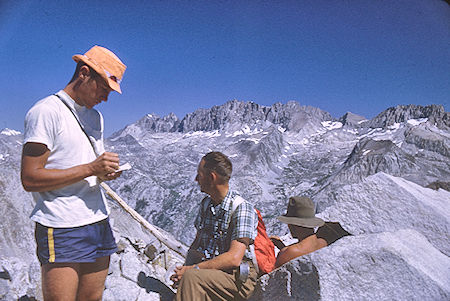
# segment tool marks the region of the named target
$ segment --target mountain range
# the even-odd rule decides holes
[[[330,114],[317,108],[301,106],[296,102],[278,103],[268,107],[249,102],[241,102],[234,100],[223,105],[196,111],[179,120],[172,114],[161,118],[152,113],[107,138],[107,146],[121,155],[121,160],[132,163],[133,171],[122,176],[120,180],[110,184],[148,220],[172,233],[185,243],[189,243],[194,235],[192,226],[198,203],[202,197],[194,180],[198,163],[204,154],[213,150],[221,151],[231,158],[233,165],[232,187],[260,208],[274,233],[283,232],[275,217],[283,213],[289,197],[295,195],[307,195],[315,201],[319,212],[334,203],[333,192],[341,185],[359,182],[366,177],[379,172],[383,172],[406,179],[423,186],[439,181],[449,182],[449,113],[444,111],[442,106],[402,106],[387,109],[371,120],[349,113],[338,119],[333,119]]]
[[[163,117],[149,113],[105,140],[106,149],[119,153],[121,163],[130,162],[132,169],[124,172],[119,179],[109,184],[128,204],[169,237],[189,245],[195,234],[193,223],[202,195],[194,179],[201,156],[210,151],[220,151],[229,156],[233,164],[231,187],[239,192],[262,212],[269,233],[289,237],[287,226],[279,223],[276,217],[285,213],[288,197],[296,195],[308,195],[316,204],[318,215],[327,220],[339,221],[353,236],[341,240],[329,247],[294,261],[262,278],[254,300],[335,300],[341,295],[343,300],[390,299],[395,284],[405,286],[397,291],[394,299],[411,300],[408,296],[428,294],[430,300],[444,300],[450,297],[450,264],[449,260],[450,194],[447,190],[450,183],[450,114],[440,105],[421,106],[408,105],[389,108],[370,120],[350,112],[337,119],[323,110],[293,102],[266,106],[235,100],[207,109],[199,109],[179,120],[173,113]],[[0,135],[0,199],[5,220],[2,224],[0,259],[0,296],[33,296],[39,299],[39,267],[34,258],[33,230],[28,215],[32,207],[31,196],[22,190],[19,177],[22,136],[16,131],[4,129]],[[130,220],[117,208],[114,212],[116,238],[120,238],[124,251],[114,257],[105,295],[106,300],[128,300],[122,288],[135,300],[158,300],[170,297],[173,293],[168,287],[169,266],[183,260]],[[391,281],[391,286],[380,279],[394,272],[388,263],[392,264],[412,281],[407,286],[403,280]],[[374,283],[384,283],[384,288],[377,284],[370,288],[363,285],[369,275]],[[158,254],[149,265],[148,252],[150,246]],[[436,274],[423,267],[424,262],[436,267]],[[340,257],[340,262],[331,267],[326,263]],[[296,286],[293,279],[303,279],[305,285]],[[421,258],[427,254],[435,254],[434,259]],[[346,285],[333,286],[339,278]],[[417,287],[420,281],[426,284],[427,289]],[[379,243],[378,248],[371,245],[372,241]],[[276,287],[283,278],[284,286]],[[134,268],[126,273],[126,266]],[[372,267],[374,276],[367,272]],[[422,251],[414,255],[415,248]],[[160,263],[164,253],[164,264]]]

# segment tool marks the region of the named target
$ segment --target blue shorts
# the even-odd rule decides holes
[[[109,218],[98,222],[80,227],[68,228],[55,228],[47,227],[37,223],[35,229],[35,236],[37,244],[37,255],[41,264],[56,263],[86,263],[95,262],[97,258],[108,256],[117,251],[117,247],[109,222]]]

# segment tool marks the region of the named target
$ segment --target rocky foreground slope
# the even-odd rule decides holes
[[[170,239],[189,244],[194,236],[193,221],[201,195],[194,180],[197,165],[202,155],[211,150],[218,150],[228,154],[234,165],[232,185],[263,212],[269,233],[289,237],[287,227],[278,223],[275,216],[284,213],[288,196],[303,194],[310,196],[316,202],[321,218],[340,222],[353,236],[347,237],[326,248],[298,259],[261,278],[253,300],[446,300],[450,297],[450,263],[449,259],[450,193],[443,189],[434,190],[426,187],[446,187],[450,181],[450,114],[440,106],[400,106],[388,109],[370,121],[349,112],[337,120],[320,109],[301,106],[295,102],[267,107],[235,100],[220,106],[196,111],[179,120],[174,114],[161,118],[155,115],[148,115],[111,136],[107,142],[107,149],[120,153],[121,161],[132,163],[132,170],[124,173],[119,180],[109,183],[125,200]],[[41,300],[39,266],[34,254],[33,226],[27,217],[33,205],[31,196],[22,190],[19,180],[21,133],[4,129],[0,135],[0,211],[3,217],[0,232],[0,300]],[[113,256],[104,294],[104,300],[171,300],[173,294],[168,279],[174,266],[183,260],[181,256],[167,248],[111,201],[113,229],[121,251]]]
[[[252,300],[448,300],[450,296],[450,259],[448,255],[448,237],[450,222],[450,192],[441,189],[437,191],[422,187],[406,180],[383,173],[377,173],[356,184],[346,185],[336,192],[338,196],[335,205],[331,206],[319,215],[325,220],[338,221],[354,235],[345,237],[330,246],[295,260],[260,279],[260,285]]]

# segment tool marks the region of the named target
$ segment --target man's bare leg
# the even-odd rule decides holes
[[[104,285],[108,272],[110,257],[106,256],[97,259],[96,263],[84,263],[80,264],[79,275],[79,283],[77,296],[77,300],[82,301],[88,301],[101,300],[103,292],[105,287]]]
[[[43,296],[45,301],[51,301],[55,300],[62,301],[74,301],[76,298],[78,287],[78,268],[79,264],[75,263],[54,263],[50,264],[44,264],[41,269],[42,279],[42,284]]]
[[[59,301],[92,300],[101,300],[104,288],[104,283],[108,272],[110,256],[99,258],[93,263],[60,263],[46,264],[42,266],[42,288],[45,301],[51,301],[55,300]]]

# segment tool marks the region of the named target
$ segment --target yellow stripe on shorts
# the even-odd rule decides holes
[[[53,228],[48,228],[48,239],[49,257],[49,262],[55,262],[55,256],[54,241],[53,232]]]

